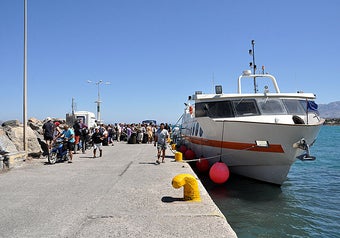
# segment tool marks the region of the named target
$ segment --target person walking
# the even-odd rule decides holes
[[[169,138],[169,134],[168,130],[165,129],[164,123],[160,123],[160,128],[156,131],[155,135],[155,139],[154,146],[156,146],[156,141],[157,143],[157,158],[156,163],[159,164],[160,164],[160,156],[162,156],[162,163],[166,162],[165,161],[165,152],[167,145],[167,139]]]
[[[75,155],[80,148],[79,143],[80,143],[81,131],[83,127],[82,119],[77,119],[74,124],[73,127],[73,128],[75,135],[75,140],[74,153]]]
[[[117,142],[120,142],[121,132],[122,134],[122,129],[119,123],[116,123],[115,126],[116,134],[116,138]]]
[[[51,149],[53,139],[54,129],[55,127],[50,117],[47,117],[45,122],[42,127],[43,131],[44,141],[45,139],[48,149],[48,155]]]
[[[127,125],[126,129],[127,139],[128,144],[130,140],[130,138],[133,132],[130,125]]]
[[[108,145],[112,144],[110,145],[114,146],[114,138],[116,133],[114,128],[112,124],[111,126],[110,123],[107,128],[108,136],[107,141],[108,139]]]
[[[156,142],[155,135],[158,128],[157,129],[157,125],[152,125],[152,139],[155,143]]]
[[[102,157],[102,141],[104,140],[104,136],[100,131],[98,126],[97,128],[96,126],[95,131],[92,135],[92,140],[94,148],[93,153],[93,158],[96,158],[96,153],[97,149],[99,149],[100,155],[98,156]]]
[[[88,144],[89,136],[89,130],[87,126],[88,125],[83,124],[83,127],[81,131],[80,141],[81,143],[82,153],[85,154],[86,148],[87,142]]]
[[[152,143],[153,139],[152,124],[150,123],[147,127],[146,129],[148,137],[148,143],[147,141],[148,144]]]
[[[137,130],[137,144],[143,143],[142,142],[144,134],[143,129],[143,125],[139,124],[138,123]]]

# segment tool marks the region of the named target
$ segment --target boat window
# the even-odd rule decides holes
[[[198,135],[199,127],[199,123],[196,123],[195,134],[196,137]]]
[[[286,111],[280,99],[274,99],[265,98],[261,99],[257,99],[258,105],[262,114],[286,114]]]
[[[234,112],[233,114],[232,106],[230,101],[216,101],[214,102],[208,102],[196,103],[195,106],[195,116],[198,117],[203,117],[207,116],[211,118],[217,118],[234,117]]]
[[[195,117],[206,117],[208,115],[207,112],[207,103],[196,103],[195,106]]]
[[[258,109],[256,105],[256,101],[255,100],[247,99],[246,100],[234,101],[233,102],[233,103],[235,110],[237,116],[250,116],[259,115],[259,113]]]
[[[306,112],[306,102],[305,100],[287,99],[283,99],[283,102],[288,112],[288,114],[305,114]]]

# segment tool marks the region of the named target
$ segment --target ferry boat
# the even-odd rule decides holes
[[[233,94],[223,94],[221,86],[216,86],[214,94],[205,94],[199,91],[189,97],[182,118],[181,133],[184,143],[199,157],[204,157],[212,163],[219,161],[226,163],[232,173],[237,174],[270,183],[281,185],[286,179],[291,166],[297,159],[304,160],[312,160],[316,158],[310,155],[309,149],[315,141],[324,121],[319,115],[315,101],[316,97],[313,93],[298,92],[294,93],[281,93],[275,77],[272,75],[263,73],[255,74],[255,64],[253,64],[254,74],[249,70],[244,71],[238,78],[238,92]],[[255,88],[254,93],[242,93],[242,84],[244,80],[253,81],[265,79],[272,81],[274,92],[269,92],[269,87],[265,87],[261,94]]]

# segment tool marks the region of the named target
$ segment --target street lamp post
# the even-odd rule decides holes
[[[98,100],[94,102],[97,103],[97,120],[100,124],[101,122],[101,115],[100,106],[101,102],[100,97],[100,84],[104,83],[104,84],[108,85],[112,83],[108,82],[105,82],[105,83],[101,80],[100,80],[96,82],[94,82],[89,80],[86,82],[91,83],[93,83],[97,85],[98,94],[97,99]]]
[[[24,55],[23,84],[23,146],[25,153],[25,159],[27,159],[28,148],[27,141],[27,0],[24,0]]]

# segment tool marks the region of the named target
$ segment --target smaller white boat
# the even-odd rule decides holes
[[[315,141],[325,119],[320,118],[317,109],[317,105],[314,101],[316,97],[313,93],[282,93],[274,76],[269,74],[255,74],[255,63],[254,68],[254,74],[249,70],[244,71],[238,79],[238,91],[234,94],[223,94],[221,86],[216,86],[215,94],[205,94],[198,92],[189,97],[182,119],[181,134],[187,146],[195,152],[198,157],[206,157],[211,163],[222,161],[227,164],[231,172],[255,179],[280,185],[285,181],[291,166],[297,159],[306,160],[312,160],[316,159],[309,152],[309,148]],[[271,80],[274,92],[269,92],[269,87],[265,87],[261,94],[255,89],[254,93],[242,93],[242,84],[244,80],[254,79],[254,86],[256,80],[261,80],[266,78]]]

